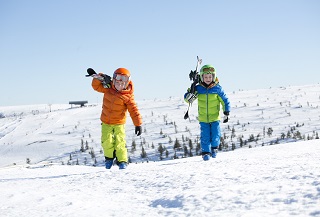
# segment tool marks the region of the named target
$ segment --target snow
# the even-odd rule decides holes
[[[98,216],[102,215],[111,216],[290,216],[320,216],[320,149],[319,140],[291,143],[251,149],[242,149],[232,152],[219,153],[217,158],[204,163],[200,156],[168,161],[130,164],[128,170],[120,170],[114,167],[110,170],[99,167],[56,165],[47,166],[35,165],[28,167],[9,167],[0,169],[1,206],[0,211],[8,216]]]
[[[206,162],[195,154],[195,143],[192,151],[195,157],[183,157],[183,151],[176,151],[179,159],[172,160],[174,151],[173,146],[176,139],[183,143],[182,137],[188,137],[195,141],[199,135],[199,127],[196,118],[196,103],[189,109],[190,120],[183,119],[187,106],[180,97],[137,101],[144,120],[144,131],[141,137],[134,137],[134,128],[129,117],[126,128],[129,154],[133,162],[124,170],[119,170],[116,165],[107,171],[103,166],[103,156],[100,152],[100,104],[81,108],[72,108],[68,105],[35,105],[8,107],[0,107],[0,114],[5,117],[0,119],[0,212],[1,216],[156,216],[320,216],[320,140],[315,138],[319,130],[319,103],[320,84],[312,85],[258,90],[242,91],[227,93],[232,103],[230,123],[221,125],[228,145],[219,152],[216,158]],[[261,136],[258,140],[249,143],[240,148],[239,138],[248,139],[251,134]],[[286,133],[291,130],[296,134],[298,130],[304,137],[300,140],[294,137],[280,139],[282,133]],[[160,162],[158,148],[160,142],[169,152],[169,156]],[[90,148],[85,152],[79,152],[81,140],[88,141]],[[145,148],[149,158],[141,159],[141,145]],[[263,135],[263,129],[273,128],[272,136]],[[133,139],[137,144],[137,151],[131,152],[131,146]],[[97,163],[90,157],[89,150],[94,150]],[[233,127],[237,136],[231,139]],[[232,143],[237,147],[233,152],[231,148]],[[25,158],[31,161],[28,165]]]

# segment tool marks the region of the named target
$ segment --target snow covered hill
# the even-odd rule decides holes
[[[0,107],[0,166],[9,166],[15,164],[24,164],[28,162],[32,164],[41,162],[67,164],[93,165],[102,166],[103,156],[100,144],[100,121],[101,105],[92,104],[87,107],[79,108],[70,108],[70,105],[47,105],[37,105],[6,107]],[[232,106],[229,124],[221,124],[223,136],[220,152],[241,148],[256,147],[302,140],[309,140],[319,138],[320,120],[320,84],[311,85],[244,91],[228,93]],[[187,109],[187,105],[181,97],[171,97],[167,99],[158,99],[137,101],[143,117],[143,133],[140,137],[134,136],[134,128],[129,116],[126,127],[128,148],[131,162],[159,161],[159,159],[168,160],[199,155],[199,125],[197,119],[197,102],[193,104],[189,112],[190,120],[184,120],[183,116]],[[160,146],[165,150],[161,157],[158,150]],[[79,151],[82,147],[84,152]]]
[[[99,167],[53,164],[46,166],[42,164],[32,164],[27,167],[18,165],[9,167],[0,168],[0,210],[1,216],[15,217],[30,216],[61,216],[76,217],[99,216],[213,216],[243,217],[256,216],[320,216],[320,147],[319,140],[281,144],[263,147],[239,149],[235,151],[219,153],[218,158],[205,162],[199,156],[174,160],[153,162],[137,164],[130,164],[127,170],[120,170],[114,167],[109,170]]]
[[[100,119],[101,105],[92,104],[82,108],[72,108],[68,105],[35,105],[8,107],[0,107],[0,214],[4,216],[128,216],[291,216],[320,216],[320,142],[318,134],[320,129],[320,84],[303,86],[275,88],[228,93],[232,106],[230,121],[222,126],[223,138],[217,158],[204,163],[198,153],[197,146],[199,142],[199,125],[197,119],[197,106],[195,102],[189,112],[190,120],[183,119],[187,106],[181,97],[137,101],[144,120],[143,133],[139,138],[134,135],[134,127],[129,117],[126,127],[128,151],[132,162],[126,170],[122,171],[115,167],[107,171],[103,166],[103,156],[100,145]],[[159,147],[163,147],[166,151],[160,156]]]

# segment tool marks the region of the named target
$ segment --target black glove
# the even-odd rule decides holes
[[[94,74],[90,77],[92,77],[96,79],[100,80],[104,88],[110,88],[111,78],[110,76],[102,73],[98,73],[100,74]]]
[[[108,75],[101,73],[97,74],[92,68],[88,68],[87,71],[88,75],[85,76],[88,77],[93,77],[98,79],[103,82],[104,82],[105,85],[107,85],[111,83],[111,77]]]
[[[104,77],[104,80],[105,84],[110,84],[111,82],[111,77],[108,75],[104,74],[100,75]]]
[[[138,136],[140,136],[142,132],[142,127],[140,126],[136,126],[135,129],[135,134]]]
[[[227,123],[228,121],[229,111],[224,111],[224,114],[223,123]]]

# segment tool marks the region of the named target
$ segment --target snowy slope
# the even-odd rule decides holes
[[[100,145],[100,120],[101,105],[92,104],[83,108],[72,108],[68,105],[35,105],[8,107],[0,107],[0,216],[181,216],[320,216],[320,170],[319,165],[320,144],[317,138],[320,130],[320,84],[303,86],[275,88],[228,93],[232,106],[231,116],[229,123],[221,125],[224,141],[217,158],[206,162],[196,155],[196,146],[199,141],[199,125],[197,121],[197,103],[190,108],[190,120],[183,119],[187,106],[181,97],[137,101],[144,120],[142,137],[134,136],[134,127],[129,117],[126,127],[128,152],[132,161],[127,170],[121,172],[116,166],[107,171],[103,166],[103,156]],[[173,149],[176,140],[196,157],[186,156],[183,149]],[[163,161],[159,161],[160,157],[158,150],[160,144],[168,150],[168,156],[162,155]],[[141,158],[142,147],[146,150],[148,158]],[[82,143],[89,148],[84,152],[79,151]],[[135,152],[131,149],[133,141],[137,144]],[[175,152],[179,159],[172,160]],[[194,144],[190,150],[189,140]]]
[[[0,168],[0,210],[1,216],[19,217],[24,216],[66,216],[70,217],[105,216],[239,216],[320,216],[320,148],[319,139],[310,141],[290,143],[248,149],[239,149],[235,151],[218,153],[218,158],[203,162],[200,156],[175,160],[154,162],[139,164],[130,164],[127,170],[120,170],[114,166],[111,170],[106,170],[102,167],[56,165],[46,166],[42,164]]]
[[[28,158],[33,164],[43,161],[62,164],[101,165],[103,158],[100,145],[100,121],[101,105],[93,104],[87,107],[79,108],[72,108],[68,105],[36,105],[9,107],[0,107],[0,114],[6,118],[0,118],[0,166],[9,166],[15,164],[25,164]],[[229,123],[221,125],[224,141],[221,151],[229,151],[233,148],[246,147],[256,147],[278,143],[285,143],[300,140],[317,139],[320,128],[320,84],[297,86],[233,92],[228,94],[232,107]],[[132,162],[157,161],[161,158],[157,148],[161,145],[167,149],[168,155],[163,154],[162,159],[167,160],[173,159],[175,153],[178,158],[185,156],[184,145],[192,155],[197,155],[196,147],[199,142],[199,125],[197,119],[197,102],[193,104],[190,110],[190,120],[183,120],[184,113],[187,109],[187,105],[181,97],[171,97],[167,99],[158,99],[137,101],[143,118],[143,133],[140,138],[134,135],[134,127],[129,116],[126,127],[128,151]],[[147,158],[141,158],[142,146],[147,154]],[[88,150],[80,152],[81,144],[87,145]],[[173,149],[176,141],[180,143],[181,149]],[[136,143],[136,151],[132,147],[132,142]],[[190,152],[189,139],[193,146]],[[271,134],[267,135],[270,128]]]

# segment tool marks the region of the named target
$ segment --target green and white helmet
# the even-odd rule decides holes
[[[205,65],[201,68],[200,73],[200,79],[203,83],[203,75],[206,74],[212,74],[213,76],[213,81],[215,81],[216,75],[216,73],[214,67],[212,65],[206,64],[208,65]]]

